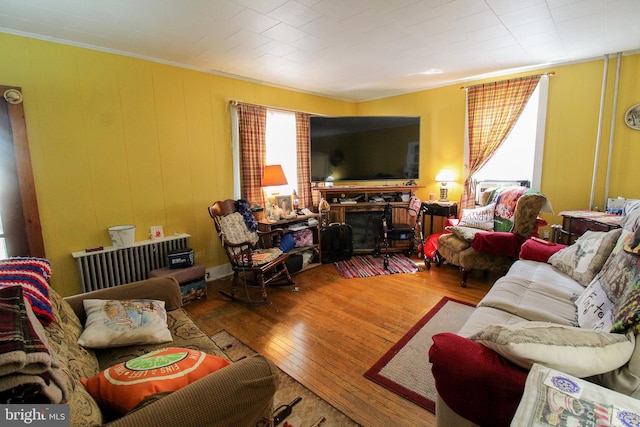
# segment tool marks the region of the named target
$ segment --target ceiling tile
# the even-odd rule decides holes
[[[483,74],[495,75],[514,70],[596,58],[619,51],[637,53],[640,48],[640,0],[238,0],[55,0],[0,0],[0,31],[109,50],[168,62],[344,99],[363,100],[452,83]],[[430,68],[442,68],[444,73],[432,76],[416,75]]]

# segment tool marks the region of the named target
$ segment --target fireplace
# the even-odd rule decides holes
[[[353,247],[354,251],[366,252],[374,250],[379,239],[381,228],[381,222],[383,211],[382,209],[378,211],[373,210],[369,211],[349,211],[345,212],[345,223],[350,225],[352,229],[353,243]]]

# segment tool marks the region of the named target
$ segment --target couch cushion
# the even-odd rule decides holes
[[[490,291],[480,302],[477,306],[496,308],[528,320],[553,322],[565,325],[574,325],[576,320],[574,300],[576,295],[581,294],[584,289],[579,283],[547,264],[533,261],[519,260],[512,266],[507,275],[497,280]]]
[[[526,319],[515,315],[508,312],[490,307],[477,307],[472,313],[465,323],[457,333],[459,335],[467,338],[481,331],[490,325],[497,324],[511,324],[526,321]]]
[[[209,374],[227,366],[231,363],[228,359],[209,355],[199,350],[171,347],[155,350],[143,355],[113,366],[88,379],[83,379],[82,382],[89,391],[105,410],[123,415],[134,409],[141,402],[145,399],[156,394],[175,391]]]
[[[77,340],[82,331],[82,326],[71,306],[58,295],[54,290],[50,289],[49,294],[55,321],[44,328],[50,348],[56,355],[59,361],[66,380],[69,393],[69,425],[101,425],[103,421],[102,413],[96,402],[80,382],[80,378],[87,378],[96,374],[99,370],[97,360],[93,351],[84,348],[77,344]]]
[[[143,299],[117,300],[85,299],[83,302],[87,316],[85,328],[78,340],[79,345],[92,348],[118,347],[135,344],[146,344],[165,343],[173,340],[167,326],[167,318],[164,301]]]
[[[612,251],[621,233],[621,229],[615,229],[608,232],[586,231],[583,235],[578,238],[574,244],[567,247],[556,253],[549,258],[549,263],[560,270],[573,278],[586,287],[601,269]]]
[[[596,331],[545,322],[523,322],[509,325],[492,325],[470,338],[492,349],[514,363],[528,370],[535,362],[579,377],[585,377],[608,372],[625,364],[630,358],[635,348],[635,337],[631,332],[627,335]]]

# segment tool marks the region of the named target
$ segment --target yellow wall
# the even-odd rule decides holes
[[[53,262],[52,286],[65,296],[81,290],[71,252],[110,243],[107,231],[108,226],[131,223],[137,225],[136,240],[146,240],[150,225],[164,225],[165,234],[185,231],[193,236],[191,243],[198,261],[211,268],[226,263],[205,208],[213,201],[233,197],[228,99],[332,115],[377,114],[422,116],[421,197],[439,189],[432,177],[443,167],[462,173],[465,93],[456,85],[358,104],[345,102],[131,58],[12,35],[0,34],[0,84],[22,87],[25,98],[25,108],[33,168],[47,257]],[[564,209],[588,208],[602,77],[602,60],[553,68],[556,74],[550,81],[542,191],[550,198],[556,213]],[[623,58],[609,196],[640,197],[640,181],[634,176],[636,160],[640,158],[640,133],[625,126],[621,117],[629,106],[640,101],[640,55]],[[602,206],[615,61],[612,62],[602,147],[596,204]],[[451,188],[450,199],[455,200],[460,196],[460,184]],[[558,217],[549,214],[545,219],[558,223]]]
[[[107,230],[110,225],[136,224],[136,240],[147,240],[150,225],[163,225],[165,233],[184,232],[192,235],[191,244],[197,260],[209,267],[227,263],[205,208],[214,201],[233,197],[230,127],[227,99],[233,99],[296,110],[338,115],[354,115],[354,104],[137,59],[0,33],[0,83],[5,85],[22,87],[25,99],[24,105],[46,254],[53,264],[52,286],[64,296],[80,292],[78,275],[71,253],[90,247],[111,245]]]
[[[541,190],[551,201],[555,214],[542,214],[549,223],[561,223],[557,212],[570,209],[589,209],[589,203],[596,146],[604,61],[600,60],[540,70],[535,72],[556,71],[550,79]],[[417,194],[422,198],[428,197],[429,191],[438,194],[438,184],[434,179],[439,169],[451,169],[457,172],[458,181],[450,187],[449,200],[460,199],[463,168],[464,144],[465,92],[460,84],[358,104],[358,115],[386,114],[417,115],[422,116],[421,131],[421,180],[417,183],[426,187]],[[640,101],[640,55],[622,57],[609,190],[608,197],[640,198],[640,182],[635,175],[637,161],[640,157],[640,131],[634,130],[624,124],[623,117],[627,109]],[[616,62],[612,57],[609,61],[607,89],[594,206],[604,209],[606,173]],[[513,75],[487,79],[492,81],[519,76]]]

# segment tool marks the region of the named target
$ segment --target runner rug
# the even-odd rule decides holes
[[[377,257],[370,255],[364,255],[354,256],[348,260],[340,261],[334,263],[335,267],[344,278],[359,278],[402,273],[414,273],[419,271],[419,266],[403,254],[390,254],[389,259],[388,269],[384,269],[384,254]]]
[[[428,359],[428,351],[432,344],[432,336],[442,332],[457,332],[467,320],[475,308],[466,303],[444,297],[377,362],[366,372],[364,376],[408,400],[435,414],[436,392],[434,380],[431,371],[431,364]]]
[[[274,397],[274,412],[282,405],[290,404],[298,397],[303,398],[293,408],[292,413],[278,427],[283,427],[285,423],[292,427],[323,426],[360,426],[355,422],[284,372],[279,369],[280,377],[280,383]],[[234,362],[251,355],[256,354],[256,352],[226,331],[222,330],[210,337],[219,348]]]

